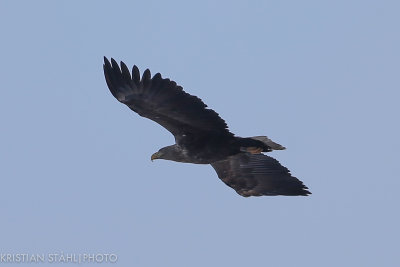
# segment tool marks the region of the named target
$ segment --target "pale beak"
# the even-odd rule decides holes
[[[152,161],[159,158],[159,152],[154,153],[151,157],[151,161]]]

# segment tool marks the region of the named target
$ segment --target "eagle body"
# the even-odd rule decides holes
[[[180,139],[173,147],[175,154],[179,153],[182,155],[179,157],[166,157],[170,154],[166,153],[164,157],[160,157],[158,158],[181,162],[199,164],[211,164],[211,163],[225,158],[228,156],[235,154],[235,137],[224,138],[220,136],[215,135],[208,139],[205,136],[197,138],[196,137],[186,136]]]
[[[161,153],[157,154],[156,158],[188,163],[201,164],[210,164],[217,161],[222,160],[230,156],[240,153],[249,148],[262,148],[264,152],[270,151],[268,146],[261,142],[261,141],[249,138],[243,138],[231,136],[228,137],[224,136],[213,135],[211,136],[203,136],[199,137],[189,136],[185,136],[179,139],[175,145],[165,147],[161,149]]]
[[[109,60],[105,57],[103,66],[106,82],[111,93],[118,101],[126,105],[133,111],[143,117],[153,120],[168,130],[175,138],[175,144],[162,148],[151,156],[151,160],[162,159],[179,162],[199,164],[210,164],[215,170],[219,178],[227,185],[232,188],[240,195],[245,197],[267,195],[271,196],[280,195],[294,196],[311,194],[300,180],[292,176],[287,168],[283,166],[275,159],[264,154],[276,150],[286,149],[265,136],[257,136],[245,138],[239,137],[230,132],[226,123],[214,110],[208,108],[200,98],[186,93],[176,82],[163,78],[159,72],[152,77],[147,68],[141,77],[138,67],[133,66],[131,72],[123,62],[119,64],[113,59]]]

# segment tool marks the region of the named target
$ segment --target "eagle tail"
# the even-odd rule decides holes
[[[256,136],[252,137],[248,137],[251,139],[259,141],[265,144],[265,145],[269,147],[273,150],[282,150],[286,149],[285,147],[279,144],[274,142],[266,136]]]

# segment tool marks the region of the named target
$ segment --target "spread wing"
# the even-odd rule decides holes
[[[291,175],[289,170],[283,166],[275,159],[263,154],[240,153],[236,155],[227,158],[227,159],[212,163],[212,167],[216,170],[219,178],[226,184],[235,190],[240,195],[246,197],[251,196],[272,195],[285,195],[289,196],[300,195],[305,195],[312,194],[306,189],[308,189],[301,181]]]
[[[200,99],[187,93],[173,81],[162,78],[160,73],[155,74],[151,79],[151,72],[146,68],[141,78],[137,67],[133,66],[131,74],[125,63],[121,62],[121,69],[113,58],[109,63],[108,58],[104,58],[104,71],[105,77],[108,87],[115,98],[122,103],[126,104],[130,109],[142,116],[152,120],[158,123],[164,127],[174,135],[176,139],[187,134],[203,134],[212,133],[220,135],[227,135],[234,136],[229,131],[226,123],[215,111],[208,109],[206,104]]]

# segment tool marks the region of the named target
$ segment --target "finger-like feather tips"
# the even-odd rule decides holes
[[[135,83],[135,84],[139,84],[140,82],[140,73],[138,68],[135,64],[132,69],[132,78]]]
[[[208,108],[200,99],[185,92],[175,82],[168,79],[163,79],[159,73],[151,77],[150,69],[146,69],[141,78],[138,67],[134,64],[131,74],[123,61],[120,68],[116,61],[111,57],[111,63],[104,57],[104,71],[107,84],[114,97],[140,115],[155,121],[163,126],[178,138],[184,133],[211,132],[222,135],[233,136],[229,131],[224,120],[222,120],[216,112]]]
[[[127,82],[130,82],[131,80],[131,76],[129,70],[125,64],[125,63],[121,61],[121,67],[123,79]]]
[[[146,89],[146,87],[150,87],[151,85],[151,74],[149,69],[146,69],[143,74],[142,81],[143,79],[143,85]]]

